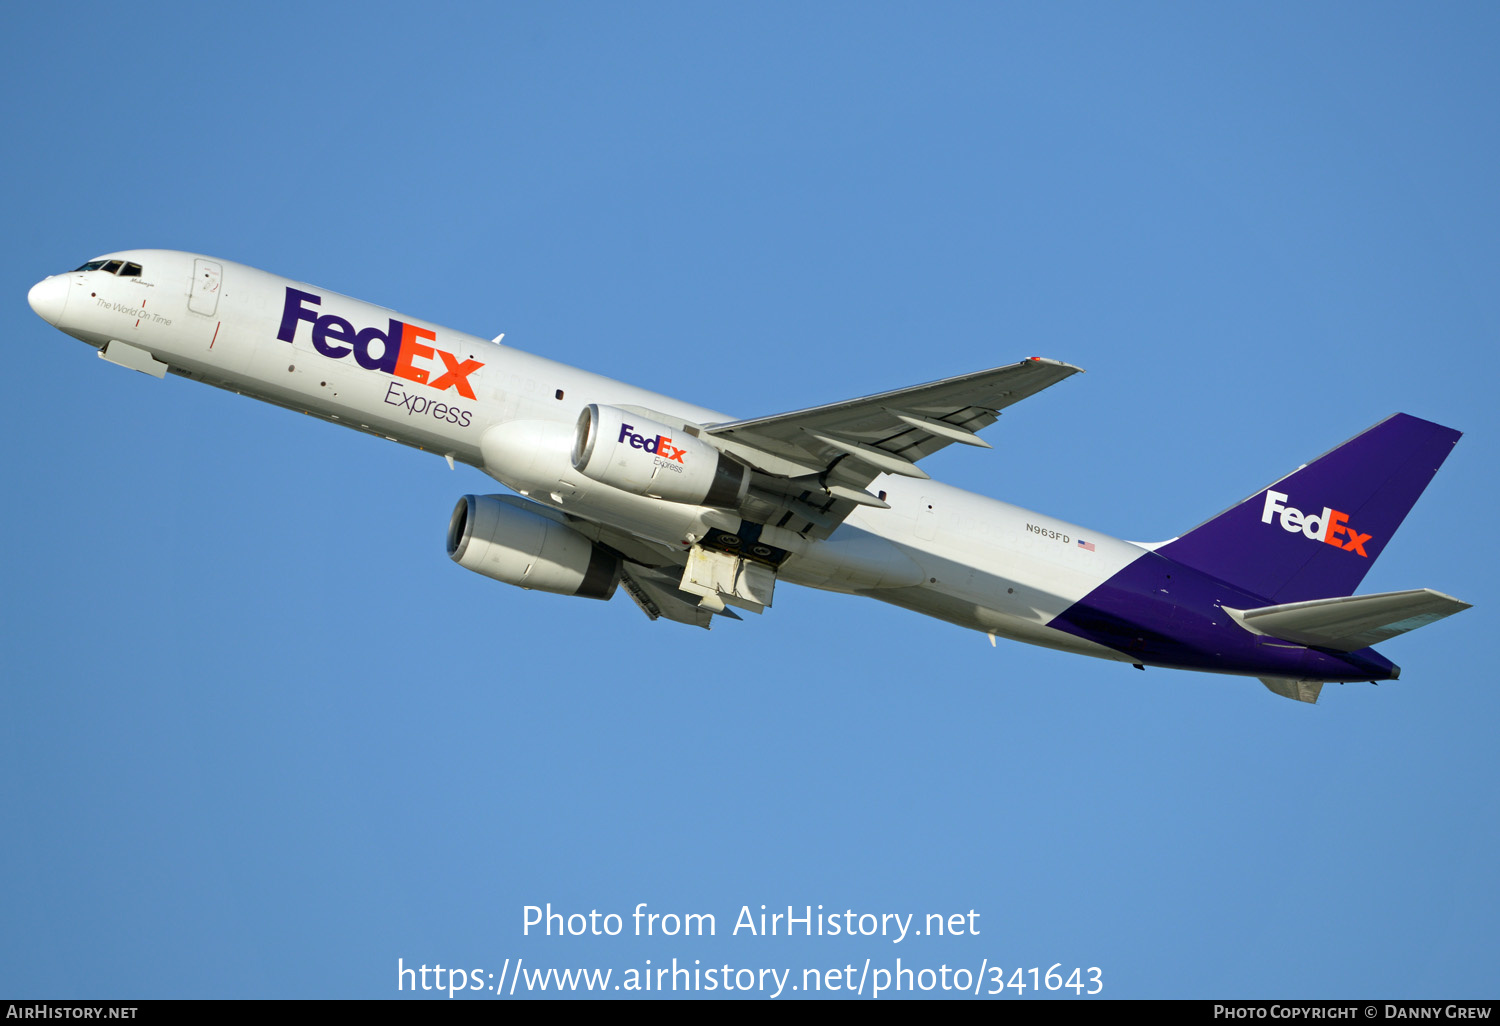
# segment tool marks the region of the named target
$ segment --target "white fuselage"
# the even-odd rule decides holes
[[[109,255],[142,265],[139,278],[123,278],[98,271],[74,272],[47,279],[49,317],[60,329],[99,348],[117,342],[149,354],[173,372],[478,467],[516,491],[589,522],[608,525],[683,553],[713,527],[735,531],[739,516],[716,509],[636,496],[582,477],[568,459],[580,410],[589,403],[641,408],[699,425],[732,420],[724,414],[243,265],[176,251],[136,250]],[[822,542],[780,532],[774,542],[792,552],[778,576],[794,583],[872,597],[994,635],[1127,662],[1120,652],[1047,627],[1049,621],[1147,551],[1141,547],[937,482],[882,476],[870,488],[885,493],[890,509],[860,508]],[[389,335],[392,325],[409,333],[419,355],[400,368],[370,368],[380,355],[380,341],[356,342],[363,329]],[[310,295],[285,342],[289,289]]]

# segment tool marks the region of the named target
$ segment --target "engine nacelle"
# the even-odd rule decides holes
[[[750,469],[683,431],[615,407],[593,404],[585,407],[578,419],[572,455],[573,468],[591,479],[631,493],[675,502],[730,509],[736,508],[745,495],[750,481]]]
[[[501,495],[465,496],[459,500],[451,516],[447,539],[447,553],[460,566],[511,585],[554,593],[607,600],[612,596],[620,576],[620,560],[566,524],[548,508],[518,497]]]

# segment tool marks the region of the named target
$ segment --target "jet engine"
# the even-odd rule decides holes
[[[465,496],[458,501],[451,516],[446,545],[450,558],[464,568],[518,587],[560,594],[608,600],[620,579],[620,560],[565,523],[561,514],[523,498],[501,495]]]
[[[750,469],[685,431],[615,407],[593,404],[585,407],[578,418],[571,462],[578,472],[591,479],[634,494],[683,503],[730,509],[736,508],[745,495],[750,481]]]

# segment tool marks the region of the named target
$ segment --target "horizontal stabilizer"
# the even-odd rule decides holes
[[[1246,610],[1225,609],[1240,624],[1253,632],[1307,645],[1340,651],[1353,651],[1369,647],[1468,608],[1470,604],[1430,589],[1418,589],[1405,591],[1321,599],[1275,605]]]
[[[1259,678],[1267,688],[1278,695],[1297,701],[1313,704],[1317,703],[1323,683],[1319,682],[1281,678],[1269,678]]]

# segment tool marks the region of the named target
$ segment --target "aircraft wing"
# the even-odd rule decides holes
[[[919,460],[955,442],[989,448],[975,433],[996,421],[1001,410],[1082,370],[1066,363],[1034,357],[1018,363],[873,395],[781,414],[708,425],[700,429],[700,436],[758,470],[754,485],[764,493],[795,501],[792,524],[782,524],[815,536],[826,536],[856,505],[886,506],[880,498],[864,490],[879,474],[888,473],[924,479],[929,476],[915,465]]]

